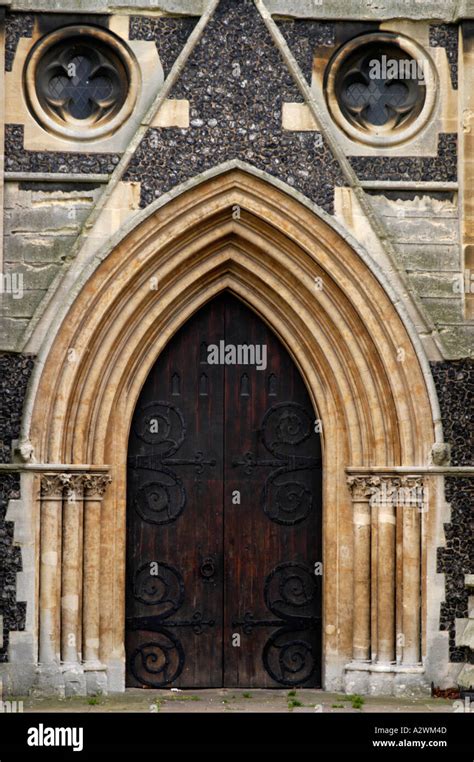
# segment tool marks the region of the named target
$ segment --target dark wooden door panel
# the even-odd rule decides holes
[[[320,468],[319,436],[314,432],[314,415],[310,399],[298,370],[287,352],[269,328],[237,300],[227,300],[225,321],[226,343],[266,346],[267,367],[226,365],[225,409],[232,417],[225,427],[225,473],[224,532],[225,566],[224,685],[229,686],[270,687],[283,684],[315,686],[320,684],[320,576],[316,576],[314,564],[321,561],[319,520]],[[240,634],[240,647],[235,645],[234,634]],[[240,493],[240,504],[235,501]]]
[[[216,303],[212,303],[186,324],[164,351],[148,377],[135,412],[129,444],[128,491],[127,624],[127,684],[135,686],[213,687],[222,685],[222,649],[216,646],[222,639],[223,551],[222,500],[223,478],[223,367],[207,365],[204,341],[219,340],[222,330],[222,308]]]
[[[238,300],[227,294],[215,299],[192,318],[168,345],[149,375],[137,405],[129,441],[127,572],[127,685],[149,687],[217,687],[316,686],[320,685],[321,577],[314,574],[314,564],[321,561],[321,477],[319,436],[314,433],[314,413],[306,388],[290,356],[268,327]],[[250,357],[256,345],[266,348],[266,367],[249,364],[207,364],[209,344],[247,347],[240,359]]]

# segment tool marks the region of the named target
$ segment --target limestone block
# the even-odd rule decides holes
[[[450,297],[452,296],[459,297],[459,292],[456,293],[456,290],[459,286],[459,275],[450,273],[419,272],[421,273],[409,273],[409,280],[413,287],[420,297]]]
[[[463,305],[461,299],[454,296],[450,298],[446,297],[438,298],[427,297],[422,299],[422,304],[433,320],[438,325],[449,324],[451,323],[461,325],[464,323]]]
[[[458,245],[452,244],[439,244],[438,242],[422,243],[415,242],[411,243],[399,243],[394,240],[394,249],[398,256],[401,263],[410,271],[437,271],[441,270],[446,271],[460,272],[461,268],[460,250]]]

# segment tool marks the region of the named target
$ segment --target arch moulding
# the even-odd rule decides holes
[[[45,466],[41,479],[39,576],[39,663],[49,670],[61,666],[63,676],[82,674],[87,684],[100,679],[112,690],[123,687],[124,664],[126,463],[129,427],[138,396],[148,374],[164,346],[193,313],[222,290],[229,289],[269,324],[289,351],[305,381],[322,426],[323,458],[323,553],[324,575],[323,664],[325,687],[340,690],[344,684],[364,690],[369,680],[397,680],[397,670],[419,674],[424,650],[424,594],[427,540],[434,511],[420,510],[419,503],[399,506],[391,499],[377,506],[370,498],[381,490],[392,496],[400,487],[427,488],[428,477],[419,476],[428,461],[435,435],[433,411],[420,357],[394,304],[380,282],[345,239],[305,205],[281,189],[237,168],[206,180],[157,209],[123,238],[91,275],[62,322],[45,359],[32,403],[29,435],[37,461]],[[65,632],[75,633],[77,646],[68,648]],[[44,552],[57,549],[56,558]]]

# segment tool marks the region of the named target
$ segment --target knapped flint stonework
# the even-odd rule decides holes
[[[456,618],[465,619],[468,615],[468,591],[465,585],[465,574],[474,574],[474,544],[472,539],[474,535],[474,484],[473,479],[447,478],[445,490],[446,501],[451,505],[451,523],[445,525],[446,547],[438,549],[438,557],[437,572],[445,574],[445,587],[446,591],[445,602],[441,604],[440,621],[440,629],[449,632],[449,652],[451,662],[467,662],[474,663],[474,651],[466,646],[456,646],[455,638],[456,632]]]
[[[301,102],[302,98],[255,7],[240,0],[223,0],[208,25],[202,38],[192,53],[182,75],[169,97],[187,99],[190,103],[190,129],[149,129],[123,179],[141,182],[141,207],[146,206],[178,184],[226,161],[240,159],[291,185],[329,212],[333,212],[334,185],[345,185],[340,168],[317,132],[289,132],[282,129],[282,102]]]
[[[13,522],[5,521],[6,512],[9,500],[19,498],[20,494],[19,476],[15,474],[0,474],[0,615],[3,619],[3,645],[0,649],[0,662],[7,662],[8,656],[9,632],[25,629],[26,604],[16,600],[16,574],[22,570],[21,553],[20,548],[13,544]]]
[[[34,25],[34,15],[27,13],[14,13],[12,14],[7,14],[5,21],[5,70],[9,72],[12,70],[15,56],[19,41],[21,37],[31,38]]]
[[[356,172],[360,180],[366,181],[371,180],[409,181],[416,182],[455,182],[457,178],[457,135],[453,133],[439,134],[437,157],[425,157],[405,156],[401,157],[377,156],[349,157],[353,168]]]
[[[443,424],[445,441],[451,443],[451,466],[463,466],[474,465],[474,360],[466,358],[460,360],[431,363],[432,371],[440,404]]]
[[[451,522],[445,525],[446,547],[438,549],[438,572],[445,574],[446,598],[441,607],[440,620],[440,629],[449,632],[449,642],[450,658],[452,662],[474,662],[474,651],[466,647],[455,646],[455,618],[466,618],[468,614],[468,591],[465,585],[465,574],[474,574],[474,484],[472,479],[447,478],[445,490],[446,501],[451,505]],[[431,364],[441,409],[445,441],[452,445],[452,465],[461,466],[473,465],[474,459],[474,361],[469,359],[440,362]]]
[[[168,75],[175,61],[197,23],[197,18],[171,18],[161,17],[131,16],[129,22],[129,39],[155,41],[157,50],[166,76]]]
[[[0,463],[10,463],[12,459],[11,445],[12,440],[19,437],[23,404],[27,386],[34,364],[32,356],[11,353],[0,354]]]
[[[452,24],[438,24],[430,26],[429,34],[429,42],[431,47],[444,47],[446,52],[450,68],[450,76],[453,89],[458,89],[458,40],[459,30],[458,25]]]
[[[279,28],[285,38],[292,53],[295,58],[308,82],[311,84],[313,63],[315,52],[318,47],[333,47],[335,44],[335,25],[331,22],[324,22],[308,20],[296,20],[278,22]]]
[[[10,631],[23,629],[25,624],[26,604],[16,602],[16,575],[22,569],[20,548],[13,545],[13,523],[5,520],[9,500],[20,498],[20,484],[18,474],[0,474],[0,614],[3,618],[3,646],[0,650],[0,662],[6,662]],[[22,411],[27,384],[33,369],[34,362],[32,356],[10,353],[0,354],[0,462],[5,463],[11,462],[12,458],[11,446],[12,440],[19,437]]]
[[[120,155],[115,153],[85,153],[42,151],[30,151],[24,149],[24,129],[22,125],[5,125],[5,168],[7,172],[27,172],[68,174],[72,173],[83,174],[111,174],[120,160]]]

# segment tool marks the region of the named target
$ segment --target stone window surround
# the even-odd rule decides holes
[[[35,117],[48,131],[73,140],[89,140],[102,138],[116,131],[130,116],[136,103],[141,85],[140,69],[133,53],[121,39],[107,30],[89,25],[74,24],[65,26],[42,37],[32,48],[25,63],[24,78],[25,96]],[[99,125],[89,124],[82,125],[79,120],[62,120],[50,110],[46,108],[38,92],[38,69],[43,59],[53,47],[63,44],[65,46],[70,38],[81,39],[82,44],[93,47],[96,40],[105,52],[110,49],[110,55],[115,57],[121,64],[127,77],[126,94],[119,108],[111,110],[110,118],[100,121]]]
[[[342,46],[328,64],[325,81],[326,96],[330,112],[337,125],[354,141],[378,147],[389,147],[412,139],[422,130],[431,117],[436,101],[439,87],[435,68],[427,51],[415,42],[401,35],[387,32],[374,32],[357,37]],[[367,133],[351,124],[346,117],[340,107],[336,86],[338,71],[342,64],[354,53],[365,46],[372,46],[377,44],[394,45],[406,52],[408,58],[422,64],[425,77],[425,85],[426,91],[425,100],[420,113],[415,120],[399,130],[395,130],[391,133],[377,134],[375,130]]]

